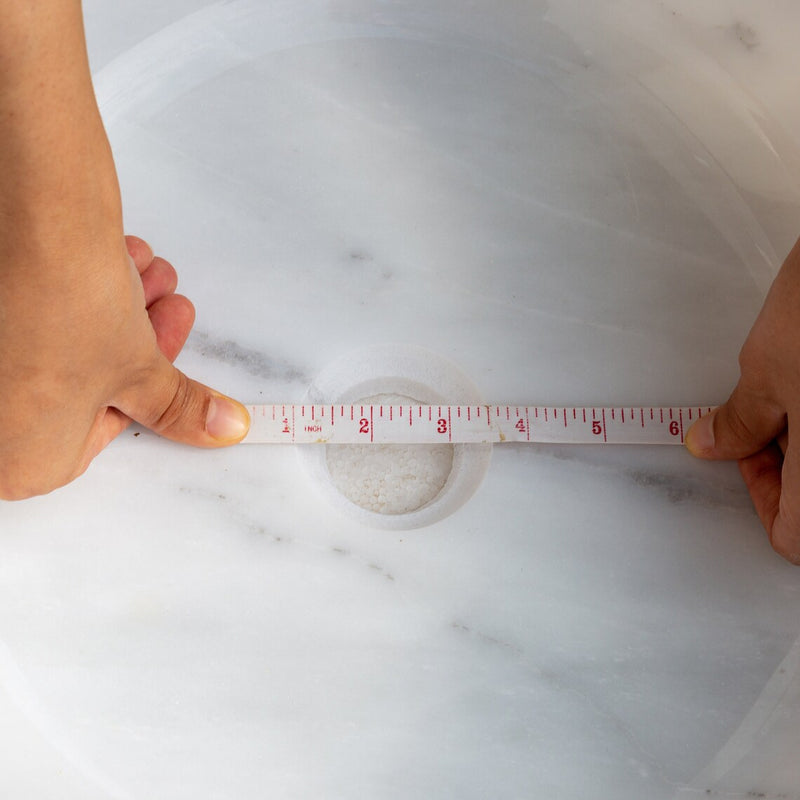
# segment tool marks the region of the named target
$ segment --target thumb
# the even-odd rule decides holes
[[[784,411],[764,397],[747,390],[740,383],[726,403],[700,419],[689,429],[686,438],[686,446],[694,456],[709,459],[741,459],[760,451],[781,433],[787,424]]]
[[[130,404],[120,408],[126,415],[158,434],[171,440],[199,447],[217,447],[235,444],[242,440],[249,430],[250,422],[249,414],[243,405],[234,400],[190,379],[163,358],[157,372],[149,382],[140,387]]]

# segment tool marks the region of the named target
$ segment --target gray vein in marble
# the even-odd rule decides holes
[[[289,543],[293,541],[292,537],[272,531],[265,525],[248,515],[235,511],[230,504],[236,501],[224,493],[216,492],[210,489],[195,487],[181,486],[178,491],[182,494],[195,496],[210,502],[226,506],[228,510],[228,518],[238,526],[242,532],[252,536],[268,539],[277,544]]]
[[[662,786],[678,790],[685,784],[670,777],[658,757],[647,749],[631,727],[608,706],[583,687],[570,673],[570,668],[565,665],[544,665],[531,655],[526,648],[492,633],[481,630],[467,621],[455,618],[451,620],[448,627],[458,635],[471,639],[479,646],[488,648],[515,662],[533,677],[572,698],[588,711],[605,721],[621,740],[627,743],[633,761],[657,777]],[[264,526],[241,509],[234,497],[209,489],[183,487],[180,492],[199,496],[210,502],[226,506],[229,517],[248,535],[271,536],[275,542],[280,542],[282,537],[268,532]],[[366,570],[396,585],[395,577],[372,558],[354,553],[350,547],[334,544],[326,547],[293,538],[291,542],[319,552],[327,551],[335,557],[348,560],[354,559]]]
[[[760,43],[757,33],[751,26],[740,21],[738,21],[731,26],[731,31],[733,35],[747,51],[751,51],[757,48]]]
[[[474,636],[479,640],[493,646],[506,649],[520,656],[524,655],[524,650],[518,646],[495,637],[476,630],[464,623],[456,620],[452,622],[451,627],[455,630],[469,636]]]
[[[662,470],[639,468],[618,465],[603,459],[601,453],[598,459],[583,449],[579,450],[572,447],[544,447],[537,448],[538,455],[562,461],[574,461],[589,469],[606,471],[617,474],[642,489],[657,493],[673,505],[692,504],[712,509],[754,513],[750,499],[743,485],[732,486],[712,483],[689,474],[678,474]],[[510,448],[516,446],[506,445]]]
[[[372,574],[378,575],[389,582],[395,583],[395,576],[386,568],[372,559],[353,553],[351,549],[334,544],[327,548],[304,541],[274,531],[248,514],[243,513],[236,500],[223,493],[197,487],[184,487],[178,490],[183,494],[196,496],[213,503],[224,505],[229,519],[233,522],[247,535],[269,539],[276,544],[299,544],[313,550],[323,553],[327,551],[334,556],[345,559],[353,559]]]
[[[535,663],[528,653],[518,646],[472,628],[464,623],[454,621],[451,626],[453,630],[476,639],[490,647],[500,648],[519,657],[521,661],[532,673],[534,677],[578,701],[584,708],[589,709],[608,724],[630,747],[632,751],[658,778],[665,787],[678,788],[681,784],[667,775],[666,768],[653,753],[648,751],[632,729],[611,708],[580,686],[577,680],[570,680],[569,668],[548,667]]]
[[[691,503],[705,507],[741,511],[752,507],[743,492],[724,487],[711,485],[691,477],[671,475],[667,473],[634,469],[625,469],[621,473],[641,488],[652,490],[666,497],[669,503],[676,504]]]
[[[247,348],[231,340],[219,339],[206,332],[194,330],[187,343],[187,348],[203,357],[226,363],[241,369],[254,376],[274,381],[309,384],[310,378],[303,368],[286,360],[268,355],[258,350]]]

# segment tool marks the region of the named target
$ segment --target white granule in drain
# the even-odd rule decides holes
[[[327,466],[334,486],[351,502],[372,512],[389,515],[406,514],[421,508],[436,498],[446,483],[453,466],[453,444],[365,444],[361,445],[329,445],[326,449]],[[420,402],[411,398],[394,395],[380,395],[358,401],[371,404],[403,404]]]

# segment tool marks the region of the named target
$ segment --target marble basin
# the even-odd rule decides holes
[[[30,800],[406,799],[687,800],[691,798],[800,798],[800,572],[771,551],[734,464],[697,463],[682,448],[500,445],[475,495],[444,518],[411,531],[366,525],[336,507],[292,447],[246,445],[218,452],[193,451],[133,428],[114,442],[79,481],[44,498],[0,506],[0,796]],[[298,402],[329,365],[361,348],[382,345],[422,348],[457,365],[487,402],[552,405],[711,405],[724,401],[738,376],[737,354],[775,272],[800,231],[799,5],[789,2],[418,0],[119,0],[84,2],[97,95],[117,160],[128,227],[174,263],[198,311],[197,325],[178,363],[187,374],[250,403]]]

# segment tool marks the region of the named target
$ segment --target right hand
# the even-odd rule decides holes
[[[755,508],[776,552],[794,564],[800,564],[800,239],[783,264],[740,354],[741,377],[728,401],[709,415],[702,418],[690,428],[686,440],[688,449],[696,456],[708,459],[737,459]]]

